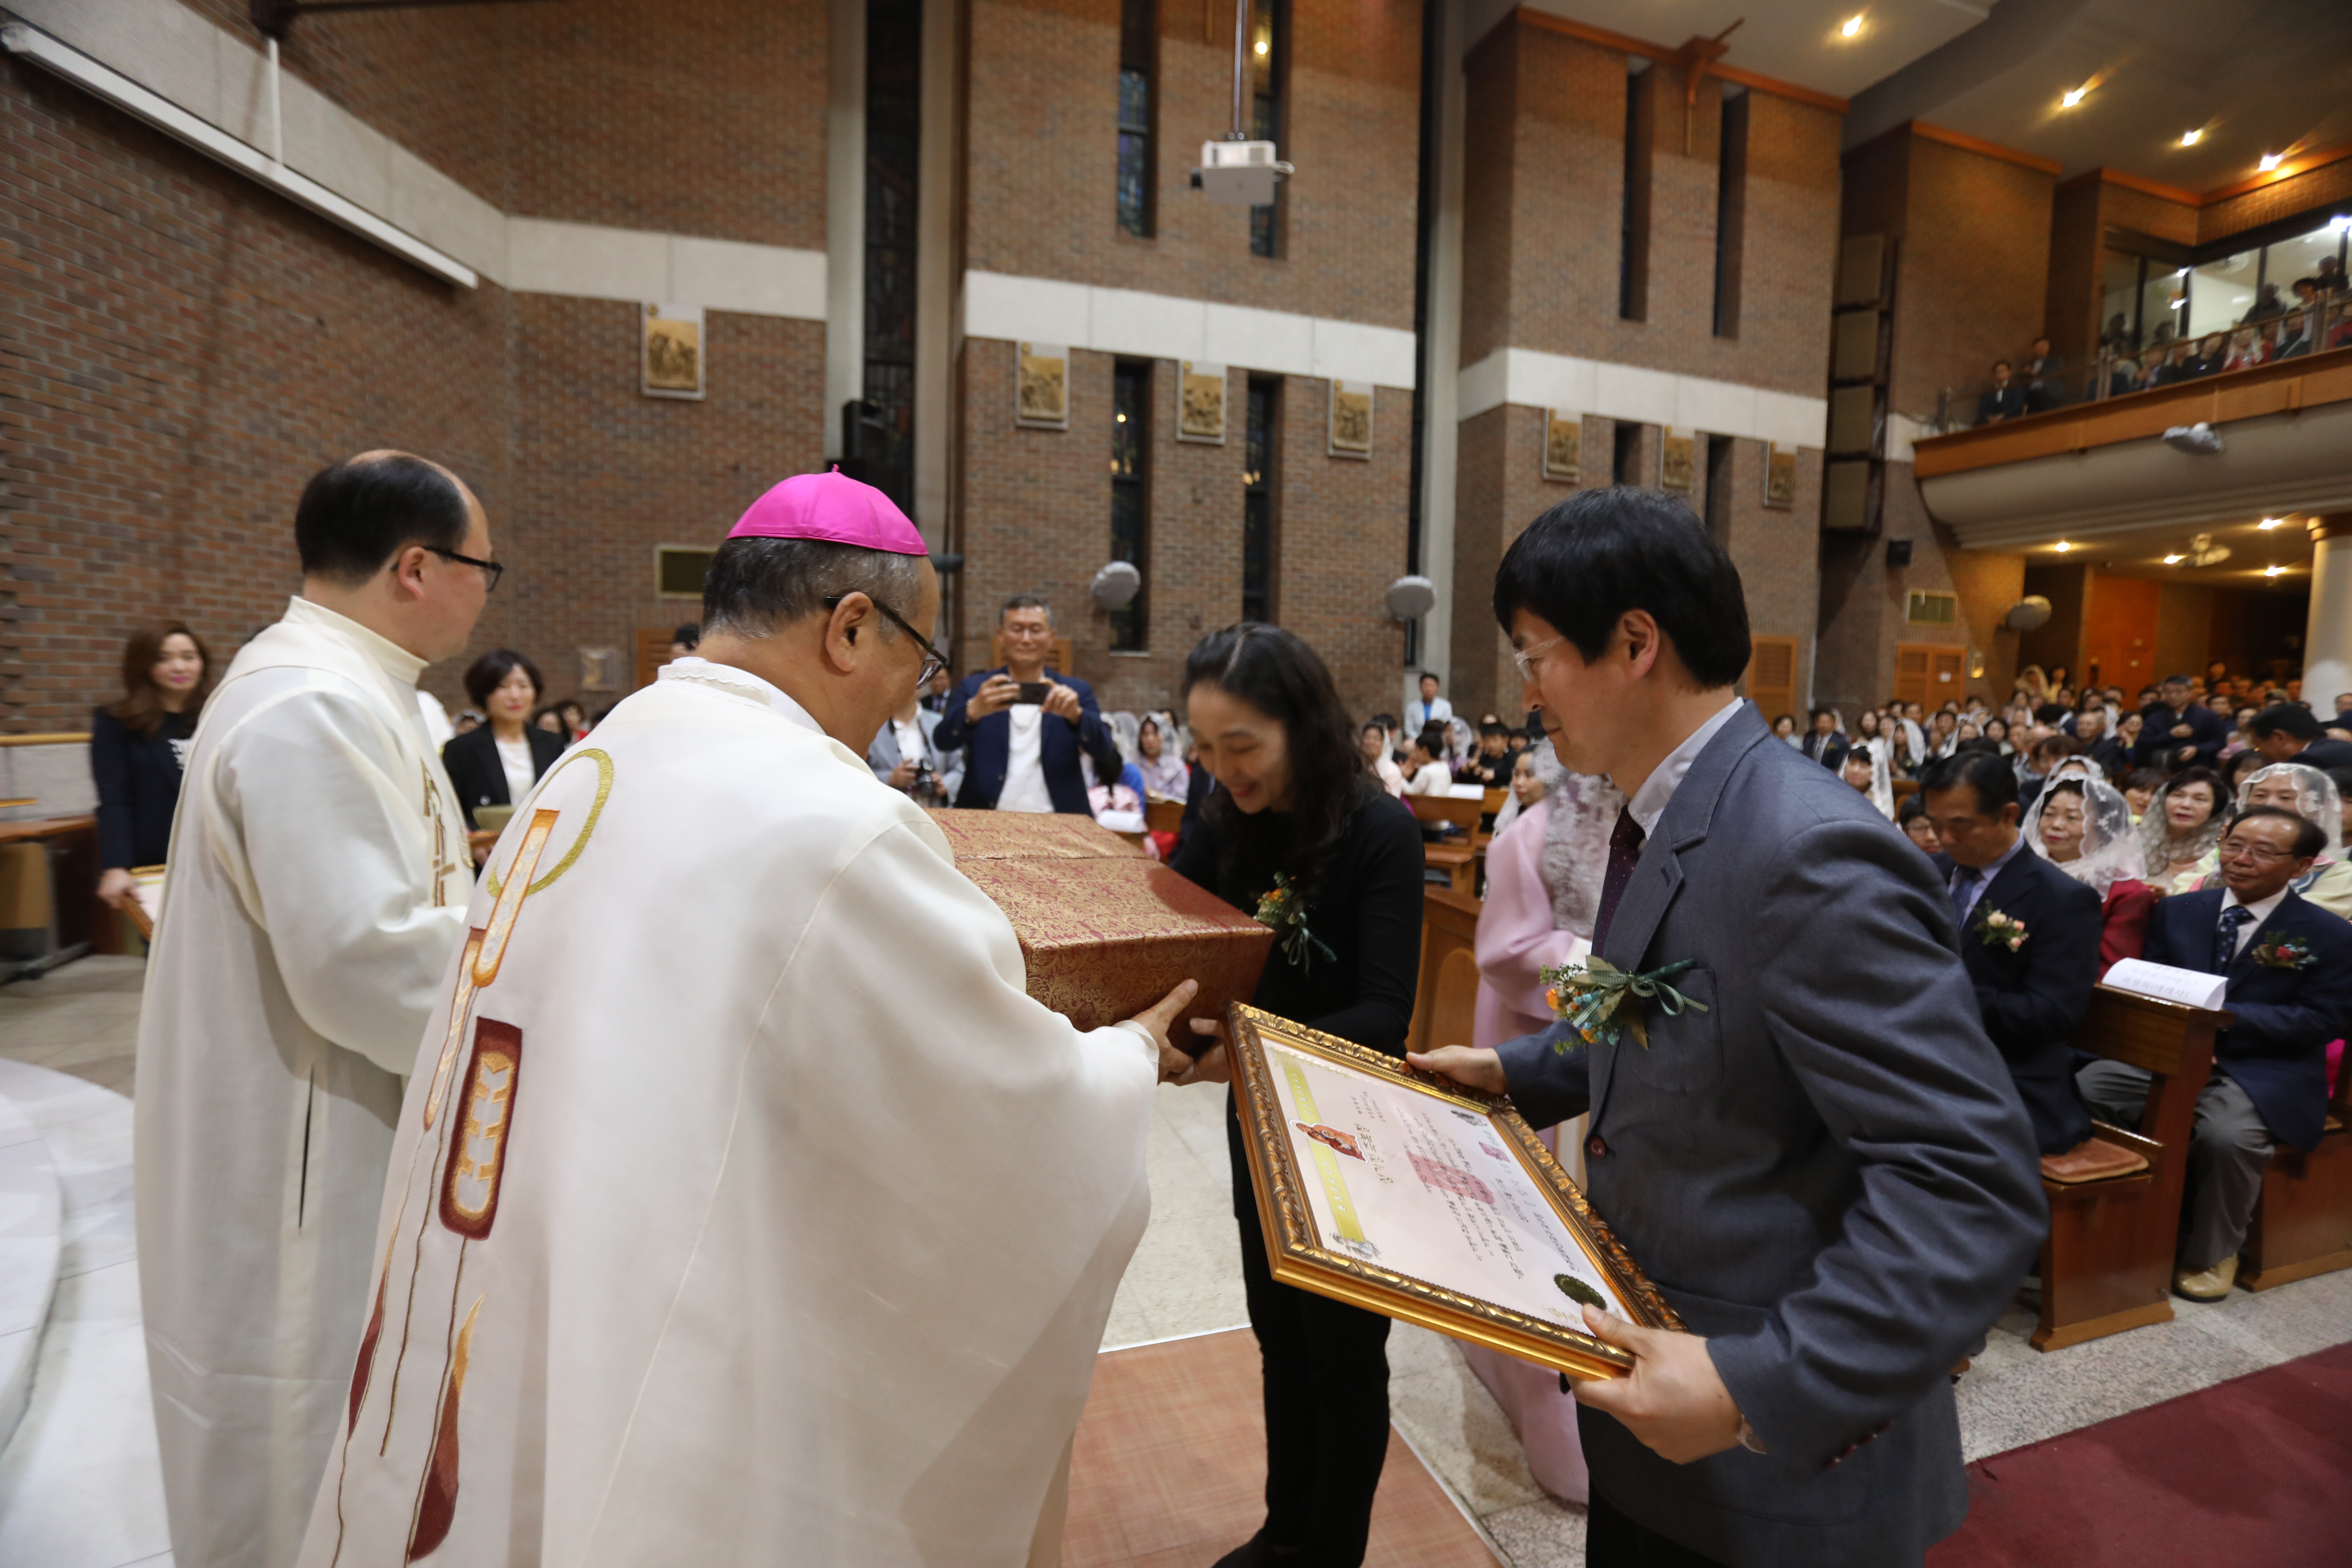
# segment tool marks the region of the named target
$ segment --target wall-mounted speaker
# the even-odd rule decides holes
[[[1908,539],[1894,539],[1886,541],[1885,552],[1886,564],[1890,567],[1906,567],[1912,563],[1913,541]]]

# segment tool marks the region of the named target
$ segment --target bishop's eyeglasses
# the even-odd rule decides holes
[[[876,609],[916,641],[926,657],[913,684],[919,689],[925,687],[935,674],[948,668],[949,659],[905,618],[885,603],[867,595]],[[821,602],[828,612],[835,611],[846,595],[829,595]]]

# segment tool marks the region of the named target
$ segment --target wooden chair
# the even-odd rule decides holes
[[[1896,777],[1890,780],[1892,796],[1898,810],[1905,800],[1920,790],[1920,780],[1903,777]]]
[[[1409,795],[1404,798],[1418,820],[1426,825],[1452,823],[1462,828],[1461,837],[1449,843],[1432,843],[1425,846],[1425,865],[1446,872],[1452,890],[1465,897],[1475,897],[1477,864],[1475,837],[1483,804],[1481,799],[1428,795]]]
[[[1485,791],[1481,805],[1481,816],[1473,835],[1473,848],[1481,852],[1492,842],[1494,836],[1492,825],[1496,816],[1509,798],[1509,790],[1501,788],[1489,788]]]
[[[2254,1291],[2326,1272],[2352,1268],[2352,1067],[2341,1067],[2321,1140],[2315,1148],[2303,1152],[2281,1145],[2273,1153],[2242,1253],[2239,1285]]]
[[[2146,1157],[2147,1167],[2104,1179],[2068,1183],[2043,1178],[2053,1218],[2041,1254],[2041,1316],[2030,1342],[2038,1351],[2051,1351],[2143,1325],[2172,1320],[2169,1290],[2174,1270],[2189,1142],[2198,1096],[2210,1076],[2214,1036],[2231,1017],[2102,985],[2097,987],[2074,1044],[2084,1052],[2141,1068],[2153,1075],[2138,1131],[2094,1123],[2099,1139]]]
[[[1420,966],[1414,1014],[1408,1031],[1409,1047],[1422,1052],[1444,1044],[1468,1044],[1472,1042],[1478,973],[1474,946],[1480,907],[1476,900],[1446,889],[1431,888],[1426,891]]]

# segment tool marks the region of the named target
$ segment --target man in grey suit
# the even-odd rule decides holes
[[[1591,1111],[1587,1186],[1599,1211],[1691,1330],[1656,1332],[1588,1311],[1592,1331],[1634,1354],[1630,1375],[1579,1385],[1580,1429],[1593,1486],[1586,1561],[1592,1567],[1878,1568],[1916,1563],[1965,1516],[1966,1494],[1950,1373],[2010,1299],[2048,1224],[2031,1125],[1953,947],[1951,910],[1927,860],[1849,786],[1781,743],[1732,688],[1749,658],[1748,627],[1737,569],[1685,507],[1660,493],[1621,489],[1581,491],[1538,519],[1510,548],[1496,577],[1496,609],[1517,652],[1526,697],[1570,770],[1609,774],[1629,799],[1612,837],[1594,949],[1618,969],[1645,972],[1688,961],[1670,983],[1699,1007],[1646,1010],[1647,1043],[1576,1040],[1565,1026],[1486,1051],[1447,1046],[1415,1062],[1513,1100],[1537,1126]]]
[[[916,794],[919,805],[940,805],[954,799],[964,771],[964,750],[944,751],[937,745],[936,731],[942,715],[919,705],[921,692],[909,690],[899,711],[885,723],[869,747],[867,762],[877,779],[896,789],[914,792],[928,769],[929,791]]]

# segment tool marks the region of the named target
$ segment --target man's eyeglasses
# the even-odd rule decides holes
[[[2225,838],[2217,847],[2217,859],[2242,858],[2258,865],[2266,866],[2298,858],[2291,852],[2283,852],[2243,841]]]
[[[483,574],[486,584],[486,593],[494,593],[505,569],[501,563],[470,557],[456,551],[436,546],[425,545],[429,552],[446,560],[475,567]]]
[[[1566,639],[1563,635],[1547,640],[1525,650],[1515,651],[1512,657],[1522,682],[1532,682],[1535,679],[1534,670],[1537,660],[1536,656]]]
[[[886,604],[868,596],[877,610],[915,640],[925,656],[925,660],[917,676],[914,683],[918,689],[927,685],[933,676],[948,667],[948,658],[906,619]],[[829,613],[836,609],[846,595],[837,595],[826,597],[822,603]]]

